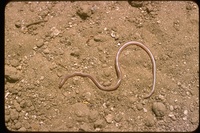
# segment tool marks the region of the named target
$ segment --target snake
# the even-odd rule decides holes
[[[119,63],[119,57],[122,51],[127,47],[131,45],[135,45],[141,47],[149,56],[151,60],[152,66],[152,72],[153,76],[152,89],[150,93],[148,95],[144,96],[144,98],[148,98],[154,93],[156,81],[156,63],[153,55],[149,48],[143,44],[139,42],[135,41],[131,41],[126,43],[122,46],[121,46],[116,55],[115,60],[115,69],[117,77],[117,81],[115,85],[105,86],[101,85],[98,81],[94,76],[87,73],[79,72],[75,72],[71,74],[65,74],[64,77],[63,75],[59,84],[59,88],[61,88],[68,79],[73,77],[76,76],[86,77],[92,80],[95,85],[101,90],[106,91],[113,91],[117,89],[120,85],[122,80],[122,74]]]

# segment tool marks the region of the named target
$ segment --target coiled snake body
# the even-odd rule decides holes
[[[125,43],[118,51],[116,55],[115,62],[115,68],[117,77],[117,81],[115,85],[113,86],[104,86],[99,83],[95,77],[89,74],[80,72],[75,72],[72,74],[67,74],[63,76],[60,82],[59,87],[60,88],[62,87],[67,80],[68,79],[75,76],[79,76],[86,77],[90,78],[97,87],[101,90],[107,91],[111,91],[116,90],[119,86],[121,82],[122,78],[122,75],[119,63],[119,57],[122,51],[128,46],[132,45],[136,45],[140,47],[147,52],[147,53],[151,59],[152,65],[153,80],[153,84],[151,92],[146,96],[143,98],[149,98],[153,93],[155,89],[156,77],[156,65],[155,60],[153,55],[149,49],[148,47],[143,44],[139,42],[134,41],[130,41],[130,42]]]

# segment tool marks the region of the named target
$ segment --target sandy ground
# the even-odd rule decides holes
[[[198,127],[199,123],[199,30],[199,21],[198,6],[192,2],[163,2],[159,1],[155,2],[113,1],[77,2],[69,1],[67,2],[12,2],[8,4],[5,9],[5,124],[8,129],[14,131],[193,131]],[[95,76],[101,84],[105,86],[114,85],[117,79],[114,63],[115,56],[120,47],[128,41],[137,41],[145,44],[152,52],[155,58],[157,67],[157,78],[155,91],[151,97],[143,100],[143,96],[149,93],[152,87],[152,66],[150,58],[140,47],[134,46],[127,47],[120,56],[119,60],[122,72],[122,82],[117,90],[109,92],[98,89],[90,79],[81,77],[74,77],[68,80],[61,89],[58,88],[61,77],[65,74],[79,71],[91,74]]]

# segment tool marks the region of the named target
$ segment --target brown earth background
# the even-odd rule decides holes
[[[14,131],[194,131],[199,125],[199,13],[199,8],[194,2],[186,1],[170,1],[166,2],[158,1],[80,1],[52,2],[54,1],[32,2],[11,2],[6,5],[5,12],[5,124],[8,129]],[[151,91],[152,83],[152,67],[150,59],[146,53],[140,48],[136,46],[129,46],[122,53],[119,60],[123,76],[122,82],[118,89],[110,92],[99,90],[90,79],[81,77],[75,77],[68,80],[60,90],[58,87],[61,77],[65,74],[80,71],[94,75],[104,86],[114,85],[117,78],[115,71],[114,62],[115,56],[119,48],[125,43],[131,41],[137,41],[145,44],[152,52],[155,58],[157,67],[157,78],[155,91],[151,97],[147,99],[141,98]]]

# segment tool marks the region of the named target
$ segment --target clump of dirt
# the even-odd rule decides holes
[[[162,131],[189,132],[194,131],[199,125],[199,53],[199,17],[197,4],[185,1],[103,1],[62,1],[34,2],[11,2],[6,5],[5,13],[5,124],[8,130],[17,131],[128,131],[138,132],[136,131],[157,132]],[[132,46],[128,47],[121,53],[119,61],[122,72],[123,79],[118,89],[110,92],[99,90],[88,78],[78,77],[69,78],[62,88],[58,88],[61,77],[65,74],[79,71],[94,75],[102,85],[107,86],[115,84],[117,79],[114,64],[114,60],[117,52],[122,45],[130,41],[137,41],[146,45],[152,52],[156,60],[157,70],[157,78],[155,91],[151,97],[147,99],[142,98],[151,91],[152,85],[152,68],[149,56],[140,48],[136,46]]]

